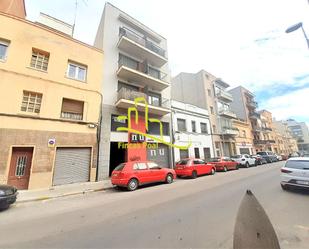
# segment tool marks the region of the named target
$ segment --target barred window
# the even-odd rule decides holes
[[[43,51],[33,48],[32,51],[32,56],[30,66],[33,68],[45,71],[47,71],[49,59],[49,53],[44,51]]]
[[[36,113],[40,113],[41,104],[42,100],[42,95],[43,94],[31,92],[25,91],[23,93],[23,98],[21,107],[21,111]]]

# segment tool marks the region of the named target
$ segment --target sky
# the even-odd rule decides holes
[[[288,34],[284,31],[289,27],[297,23],[302,22],[305,31],[309,37],[309,0],[193,0],[189,1],[177,0],[110,0],[111,3],[157,32],[167,39],[170,73],[174,76],[181,72],[195,73],[203,69],[227,82],[232,88],[241,85],[254,93],[259,104],[259,109],[266,109],[272,112],[274,117],[278,120],[291,118],[306,122],[309,126],[309,51],[303,34],[300,29]],[[77,0],[77,12],[76,10],[76,0],[26,0],[27,19],[37,21],[40,11],[69,23],[73,24],[76,12],[75,38],[92,45],[94,41],[98,26],[103,11],[105,0]]]

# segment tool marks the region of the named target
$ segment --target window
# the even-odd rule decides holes
[[[148,104],[151,105],[157,106],[161,106],[160,102],[161,96],[153,93],[150,93],[148,96]]]
[[[210,106],[211,115],[212,114],[214,114],[214,110],[212,106]]]
[[[206,148],[203,148],[204,154],[204,158],[207,162],[207,159],[211,158],[210,148],[209,147],[205,147]]]
[[[41,104],[42,100],[42,95],[43,94],[31,92],[25,91],[23,93],[22,105],[21,106],[21,111],[36,113],[40,113]]]
[[[211,89],[206,90],[208,91],[208,96],[211,97]]]
[[[33,48],[32,51],[32,55],[31,60],[30,67],[40,70],[47,71],[49,58],[49,53],[44,51]]]
[[[205,123],[200,123],[201,129],[201,133],[209,134],[208,133],[207,124]]]
[[[186,121],[183,119],[177,119],[178,132],[179,131],[186,131]]]
[[[0,60],[5,61],[7,57],[7,53],[8,47],[10,42],[5,40],[0,39]]]
[[[188,150],[180,150],[180,159],[185,159],[189,157],[189,153]]]
[[[148,165],[149,169],[160,169],[161,167],[157,164],[153,162],[148,162]]]
[[[83,116],[84,102],[70,99],[63,98],[61,113],[61,118],[77,120],[83,120]]]
[[[67,77],[81,81],[86,81],[87,71],[87,67],[77,63],[73,62],[69,62],[68,65],[67,73]]]
[[[216,133],[217,132],[216,127],[217,126],[213,125],[213,133]]]
[[[195,121],[191,121],[192,128],[192,132],[196,132],[196,122]]]
[[[146,163],[135,163],[133,167],[134,170],[147,170],[147,166]]]
[[[195,158],[200,158],[199,148],[194,148]]]

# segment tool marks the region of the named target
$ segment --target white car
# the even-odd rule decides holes
[[[239,155],[231,156],[232,159],[237,162],[239,166],[242,166],[248,168],[251,166],[255,166],[256,164],[256,159],[247,154],[241,154],[243,155]]]
[[[309,189],[309,157],[294,157],[296,158],[291,158],[287,160],[285,164],[281,169],[281,185],[282,189],[287,190],[293,187]]]

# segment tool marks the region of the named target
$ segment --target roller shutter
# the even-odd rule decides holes
[[[54,174],[53,183],[54,186],[59,185],[89,181],[89,175],[91,156],[91,148],[57,148],[56,154]]]

